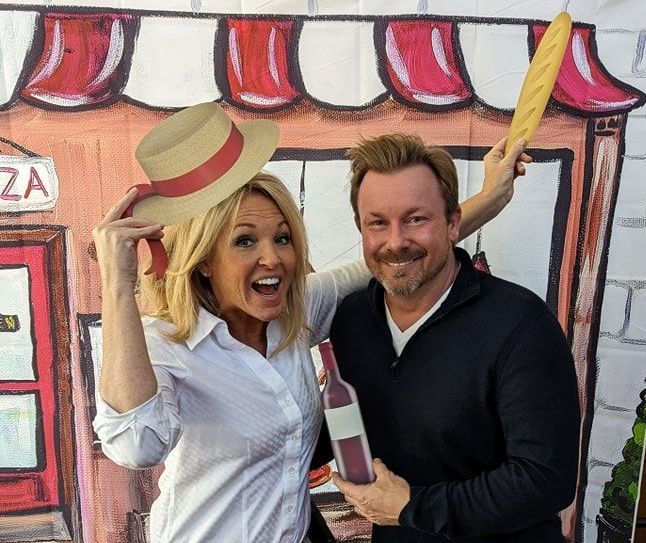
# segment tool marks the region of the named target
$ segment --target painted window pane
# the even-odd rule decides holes
[[[514,198],[495,220],[488,223],[482,228],[482,249],[486,254],[488,262],[494,275],[522,285],[546,300],[549,284],[549,270],[553,231],[545,226],[553,223],[556,201],[559,191],[560,171],[562,167],[561,161],[543,162],[536,161],[521,182],[515,184]],[[481,190],[484,174],[482,162],[458,160],[456,164],[461,185],[460,202]],[[471,254],[475,254],[476,242],[476,233],[465,240],[463,246]]]
[[[361,244],[360,235],[354,223],[353,213],[349,203],[349,185],[348,180],[349,160],[328,160],[326,161],[307,161],[305,169],[305,194],[304,219],[310,244],[310,259],[315,270],[320,271],[331,269],[353,262],[361,257]]]
[[[304,185],[305,181],[303,177],[303,160],[273,160],[266,164],[263,169],[278,177],[289,190],[297,206],[300,210],[304,204]]]
[[[18,266],[16,267],[0,267],[0,381],[12,380],[27,381],[35,380],[33,364],[34,346],[31,334],[31,320],[29,290],[29,274],[27,266]]]
[[[0,470],[10,468],[37,468],[37,460],[36,425],[37,415],[36,394],[1,394],[0,399],[0,433],[3,437],[0,441]]]

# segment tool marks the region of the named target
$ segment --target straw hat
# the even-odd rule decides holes
[[[277,147],[279,136],[278,126],[274,122],[266,120],[254,120],[235,125],[219,104],[211,103],[198,104],[180,111],[155,126],[142,140],[136,150],[135,155],[151,182],[151,187],[139,185],[139,198],[132,208],[132,216],[167,225],[189,219],[213,207],[235,192],[254,176],[270,158]]]

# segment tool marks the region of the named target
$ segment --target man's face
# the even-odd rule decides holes
[[[416,165],[388,174],[369,171],[365,176],[358,192],[358,209],[365,261],[376,279],[383,285],[389,295],[401,297],[420,296],[432,289],[434,284],[442,279],[447,270],[447,262],[453,257],[452,248],[458,237],[461,213],[458,208],[447,220],[445,202],[441,194],[438,181],[433,171],[427,165]]]

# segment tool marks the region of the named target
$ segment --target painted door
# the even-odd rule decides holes
[[[57,412],[53,322],[46,244],[11,243],[0,247],[0,513],[21,512],[58,508],[62,502],[59,459],[57,449]]]

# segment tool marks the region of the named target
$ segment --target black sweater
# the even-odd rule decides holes
[[[396,357],[385,315],[383,288],[374,279],[367,289],[347,297],[338,310],[330,333],[343,378],[356,388],[373,456],[381,458],[388,468],[411,484],[411,500],[399,516],[400,527],[373,527],[373,543],[423,543],[450,541],[534,543],[563,542],[557,512],[570,504],[576,485],[579,435],[579,409],[574,365],[568,344],[555,317],[545,303],[527,289],[475,270],[466,251],[455,249],[461,268],[448,298],[408,342],[400,356]]]

